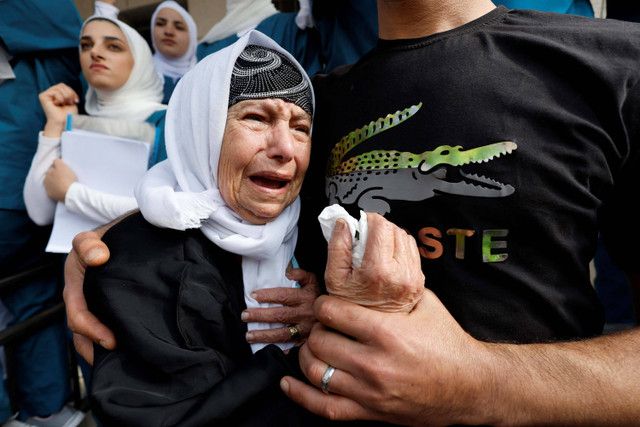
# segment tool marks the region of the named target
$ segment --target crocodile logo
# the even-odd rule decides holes
[[[401,124],[413,117],[423,107],[420,103],[380,118],[346,135],[334,146],[327,164],[326,192],[330,204],[337,203],[347,205],[356,203],[360,209],[384,215],[390,211],[389,200],[422,201],[440,194],[448,194],[475,197],[505,197],[515,193],[513,187],[482,176],[467,174],[460,170],[462,166],[472,163],[486,163],[503,155],[510,154],[517,149],[517,145],[510,141],[499,142],[467,150],[459,146],[442,145],[434,150],[417,154],[392,150],[376,150],[358,155],[342,161],[346,154],[354,148],[378,134]]]

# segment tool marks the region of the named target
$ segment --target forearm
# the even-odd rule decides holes
[[[516,345],[502,344],[486,344],[491,357],[493,379],[489,382],[490,410],[494,414],[497,425],[640,425],[640,358],[640,328],[583,341],[546,344]]]
[[[80,183],[75,183],[70,186],[65,199],[65,206],[70,212],[78,214],[104,224],[109,222],[137,208],[137,203],[134,197],[119,196],[106,193],[86,186]]]
[[[37,225],[46,225],[52,223],[54,215],[56,203],[53,199],[49,198],[44,187],[44,180],[46,172],[51,166],[53,160],[60,157],[60,138],[49,138],[45,137],[40,132],[37,150],[32,161],[31,167],[26,178],[23,193],[25,204],[30,217]]]

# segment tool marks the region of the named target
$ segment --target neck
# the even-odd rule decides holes
[[[496,6],[489,0],[378,0],[379,38],[388,40],[425,37],[440,32],[451,30],[474,20],[493,10]]]

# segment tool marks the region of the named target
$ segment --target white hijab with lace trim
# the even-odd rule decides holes
[[[166,119],[165,137],[168,159],[150,169],[135,189],[135,193],[141,212],[147,221],[159,227],[181,230],[199,227],[208,239],[223,249],[242,256],[242,267],[245,301],[248,308],[275,306],[271,304],[260,304],[249,295],[255,290],[276,287],[296,287],[295,283],[285,277],[286,268],[292,259],[297,239],[297,224],[300,208],[299,197],[273,221],[263,225],[249,223],[240,218],[223,200],[217,185],[218,164],[227,116],[231,77],[235,61],[247,45],[258,45],[278,51],[296,65],[310,86],[310,80],[295,58],[268,37],[257,31],[251,31],[232,45],[208,56],[201,61],[179,81],[169,103]],[[276,328],[284,326],[280,324],[248,323],[248,330]],[[252,344],[251,348],[255,352],[267,344]],[[277,344],[284,349],[290,348],[293,343]]]
[[[192,16],[181,5],[173,0],[165,1],[158,5],[151,18],[151,28],[153,33],[156,18],[160,10],[167,8],[171,9],[179,13],[187,26],[189,37],[189,45],[187,50],[183,56],[174,59],[165,57],[158,49],[156,45],[155,38],[152,37],[152,43],[154,51],[153,59],[157,70],[160,75],[169,77],[175,80],[181,77],[197,63],[196,51],[197,47],[197,26]]]
[[[89,85],[85,99],[85,110],[91,116],[129,121],[144,121],[152,114],[157,111],[166,109],[166,105],[162,105],[163,93],[163,83],[156,70],[152,57],[151,50],[143,37],[133,28],[121,21],[103,16],[92,16],[84,22],[83,29],[90,22],[97,19],[109,21],[117,26],[125,35],[134,59],[134,66],[128,79],[122,87],[113,91],[96,89]]]

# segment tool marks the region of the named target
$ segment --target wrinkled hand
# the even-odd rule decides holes
[[[67,258],[65,265],[65,284],[63,295],[66,306],[67,321],[69,329],[73,332],[74,344],[77,351],[89,364],[93,364],[93,342],[99,343],[104,348],[112,350],[116,347],[116,340],[114,334],[89,311],[83,292],[84,277],[87,266],[98,266],[106,263],[110,256],[108,248],[101,240],[105,230],[84,232],[79,234],[73,239],[73,248]]]
[[[44,183],[45,190],[48,197],[54,200],[64,202],[68,190],[71,185],[78,180],[74,172],[65,162],[60,159],[54,159],[52,165],[45,174]]]
[[[246,309],[242,315],[242,320],[246,322],[257,322],[280,323],[295,326],[299,332],[299,336],[293,339],[288,327],[264,330],[254,330],[247,333],[247,342],[252,343],[275,343],[295,341],[301,343],[307,338],[313,326],[317,321],[313,312],[313,304],[320,293],[320,287],[317,279],[314,274],[301,269],[295,269],[288,272],[287,277],[298,282],[301,288],[276,288],[262,289],[255,292],[254,298],[261,303],[275,303],[283,305],[279,307]]]
[[[402,229],[377,214],[367,213],[367,219],[369,232],[365,251],[361,268],[351,269],[351,238],[346,222],[338,219],[328,246],[328,258],[325,273],[325,283],[329,294],[351,302],[382,311],[410,311],[420,298],[424,290],[425,277],[422,272],[419,252],[415,239]]]
[[[447,425],[488,420],[476,412],[491,411],[491,393],[484,391],[493,376],[485,344],[477,341],[464,332],[435,295],[427,289],[411,313],[384,313],[328,296],[320,296],[315,305],[315,313],[319,320],[299,354],[300,365],[305,375],[317,389],[291,377],[281,379],[281,388],[292,399],[312,412],[333,420],[376,420],[409,425]],[[328,365],[336,367],[328,387],[329,395],[320,391],[321,379]]]
[[[38,97],[44,111],[47,120],[44,130],[43,135],[47,137],[56,138],[60,137],[66,126],[67,114],[78,114],[77,102],[79,102],[79,98],[75,91],[69,86],[63,83],[59,83],[40,93]]]

